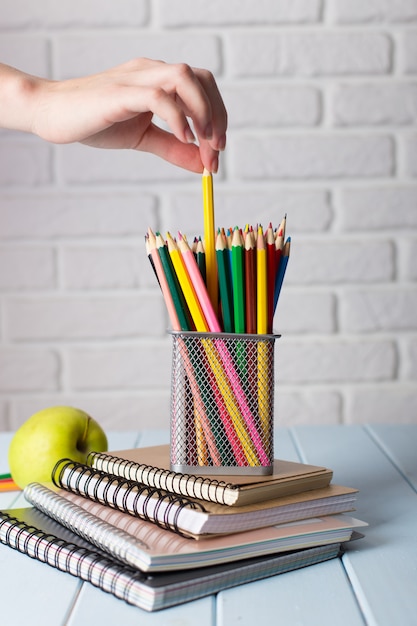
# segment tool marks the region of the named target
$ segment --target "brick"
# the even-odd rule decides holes
[[[47,296],[34,299],[21,297],[11,298],[5,303],[5,318],[8,337],[14,340],[48,340],[57,339],[61,341],[77,339],[99,339],[129,338],[147,335],[159,336],[167,329],[161,294],[142,295],[90,296]]]
[[[0,392],[52,391],[58,389],[60,367],[58,354],[51,350],[24,348],[9,348],[3,347],[0,353]]]
[[[33,413],[46,407],[59,405],[74,406],[83,409],[99,422],[106,432],[131,430],[136,432],[143,429],[169,428],[170,410],[170,392],[158,389],[138,392],[137,393],[124,390],[120,393],[102,390],[94,393],[82,392],[70,392],[62,394],[55,394],[45,393],[40,395],[28,394],[21,396],[14,396],[11,401],[10,414],[10,429],[15,430]]]
[[[406,160],[405,165],[406,173],[410,176],[417,177],[417,134],[415,134],[404,138],[405,148],[405,156]]]
[[[160,20],[162,25],[166,27],[174,27],[195,25],[210,26],[215,25],[234,26],[238,24],[247,24],[251,25],[268,24],[316,22],[320,21],[321,15],[321,0],[293,0],[290,4],[284,0],[261,0],[255,3],[247,2],[243,3],[238,0],[229,0],[226,4],[220,0],[213,0],[208,3],[203,0],[160,0]]]
[[[415,385],[411,386],[401,385],[397,387],[392,386],[387,388],[378,385],[368,389],[353,389],[346,413],[346,422],[362,424],[367,422],[378,423],[415,423],[415,418],[417,411],[417,391]]]
[[[135,183],[142,182],[160,183],[164,181],[195,181],[195,174],[175,166],[151,154],[130,150],[121,151],[117,150],[97,150],[78,144],[72,144],[65,146],[61,146],[62,150],[58,150],[59,167],[63,181],[67,184],[77,183],[75,184],[91,185],[95,183]]]
[[[1,62],[17,68],[25,72],[39,76],[46,77],[50,77],[49,68],[49,44],[47,38],[39,35],[8,33],[2,32],[0,38],[0,54]],[[1,20],[3,25],[3,5],[2,8],[2,16]]]
[[[207,33],[187,33],[186,37],[181,33],[148,33],[144,31],[140,35],[114,34],[63,35],[58,38],[56,44],[57,78],[66,78],[100,71],[138,57],[147,57],[153,59],[162,59],[167,62],[172,63],[185,62],[196,67],[203,67],[209,69],[218,76],[222,69],[220,39],[216,36]]]
[[[141,249],[137,246],[111,246],[107,245],[64,248],[62,252],[62,274],[64,287],[70,289],[117,289],[155,286],[156,282],[146,252],[144,243]]]
[[[285,189],[281,187],[274,187],[271,191],[261,184],[254,189],[249,188],[245,192],[226,190],[215,183],[215,206],[217,227],[225,227],[237,225],[243,227],[246,223],[254,225],[258,222],[268,224],[271,220],[274,226],[278,225],[285,213],[287,213],[287,223],[292,233],[301,232],[318,232],[327,230],[331,225],[333,217],[330,195],[325,189]],[[177,228],[192,236],[203,234],[203,216],[199,208],[201,204],[201,193],[174,191],[171,195],[169,208],[162,213],[162,228],[163,232]]]
[[[30,194],[15,192],[3,193],[0,205],[0,238],[6,239],[23,238],[31,238],[38,239],[62,237],[136,237],[144,234],[144,225],[153,223],[156,206],[155,196],[141,192],[114,191],[102,192],[74,192],[70,191],[58,192],[31,191]]]
[[[403,36],[401,41],[402,45],[400,49],[401,49],[401,55],[403,68],[406,74],[417,74],[417,30],[411,30],[403,33]]]
[[[230,66],[233,76],[246,77],[298,75],[302,76],[317,76],[387,74],[391,68],[391,40],[387,35],[374,32],[353,32],[295,33],[242,31],[232,33],[229,38],[230,48]]]
[[[228,111],[229,129],[255,127],[304,126],[313,126],[319,123],[321,116],[321,100],[320,93],[317,89],[306,86],[289,86],[262,84],[223,86],[222,95]],[[258,115],[261,110],[263,115]]]
[[[301,293],[286,289],[285,284],[281,292],[274,319],[274,327],[275,331],[284,335],[298,333],[320,333],[329,334],[335,332],[336,328],[336,304],[334,295],[326,293],[319,293],[304,291]]]
[[[319,424],[337,424],[341,422],[342,418],[342,400],[340,396],[337,392],[328,391],[302,390],[291,392],[278,385],[275,391],[274,408],[274,422],[276,427],[292,427],[297,425],[310,424],[318,425]]]
[[[291,254],[287,269],[285,280],[287,284],[295,285],[371,283],[385,282],[393,279],[395,270],[394,249],[391,241],[346,239],[336,240],[299,241],[294,237],[291,243]]]
[[[340,215],[340,223],[342,229],[350,232],[357,228],[359,223],[362,231],[380,231],[405,228],[417,228],[417,186],[396,186],[389,186],[358,188],[345,188],[341,190],[340,195],[341,210]]]
[[[85,349],[75,349],[70,351],[68,361],[69,372],[68,377],[71,387],[75,390],[94,390],[101,389],[105,390],[126,389],[140,390],[159,389],[170,390],[171,374],[171,344],[167,341],[151,344],[146,344],[133,347],[104,347]]]
[[[242,179],[256,180],[267,179],[339,178],[356,177],[361,178],[370,177],[388,177],[392,175],[394,167],[394,149],[391,137],[366,135],[360,136],[335,135],[319,136],[282,136],[270,134],[266,137],[247,136],[237,137],[233,146],[234,172]]]
[[[361,341],[352,340],[348,341],[300,341],[284,340],[280,345],[281,368],[276,368],[276,378],[278,386],[282,384],[353,382],[389,381],[395,377],[397,356],[394,343],[387,340],[379,340],[371,341],[362,339]]]
[[[408,343],[408,354],[407,373],[409,379],[415,382],[417,379],[417,339],[411,338]]]
[[[29,247],[7,247],[5,248],[0,248],[0,289],[10,290],[23,289],[46,289],[55,287],[55,257],[54,252],[51,248]]]
[[[380,22],[391,22],[395,23],[408,22],[417,20],[417,3],[413,0],[368,0],[364,2],[363,0],[335,0],[330,5],[330,9],[335,22],[341,23],[357,23]]]
[[[405,272],[405,279],[417,281],[417,241],[416,239],[407,241],[405,243],[406,267]]]
[[[120,5],[112,3],[104,4],[97,0],[91,0],[82,4],[75,4],[68,0],[61,0],[59,4],[52,2],[39,2],[27,4],[24,0],[2,0],[2,28],[18,28],[32,29],[41,28],[78,28],[100,26],[107,26],[111,27],[122,26],[132,27],[145,25],[148,18],[149,2],[145,0],[139,3],[134,0],[126,0]]]
[[[5,139],[0,144],[0,163],[2,164],[0,170],[0,184],[5,186],[18,185],[25,187],[33,186],[50,183],[52,179],[51,164],[51,147],[39,140],[30,138],[31,139],[12,141]]]
[[[400,125],[415,124],[417,120],[417,83],[396,83],[392,82],[388,84],[342,85],[335,90],[333,102],[335,124],[343,126],[366,125]]]
[[[417,287],[408,289],[397,287],[393,288],[345,291],[340,298],[340,307],[341,330],[352,333],[417,330]]]

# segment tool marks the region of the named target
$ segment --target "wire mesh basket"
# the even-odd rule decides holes
[[[276,335],[265,335],[185,332],[173,332],[171,394],[171,469],[175,471],[202,474],[271,474],[273,465],[274,365],[274,351]]]

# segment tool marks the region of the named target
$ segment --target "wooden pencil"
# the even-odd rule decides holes
[[[221,308],[223,323],[223,328],[225,332],[232,333],[234,329],[233,316],[233,297],[231,277],[229,255],[229,251],[226,246],[225,238],[220,230],[216,239],[216,253],[218,269],[218,274],[220,297]]]
[[[257,294],[257,334],[263,334],[267,333],[267,259],[266,250],[262,226],[258,226],[257,243]]]
[[[232,274],[233,296],[234,318],[234,333],[245,333],[245,294],[244,289],[245,285],[244,280],[244,270],[243,247],[243,243],[241,234],[239,228],[236,227],[233,232],[232,243]]]
[[[249,230],[246,234],[245,241],[244,259],[245,263],[245,318],[246,332],[250,334],[255,334],[257,331],[256,314],[257,305],[256,294],[257,290],[256,283],[256,249],[253,234],[253,230]]]
[[[212,174],[204,168],[202,179],[204,218],[204,243],[206,267],[206,278],[208,291],[214,310],[217,311],[218,305],[218,288],[217,267],[215,251],[215,226],[214,211]]]

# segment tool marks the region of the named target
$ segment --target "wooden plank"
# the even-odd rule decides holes
[[[323,626],[333,626],[337,615],[337,626],[363,626],[363,620],[340,559],[334,560],[245,585],[218,593],[217,626],[252,626],[263,620],[271,621],[271,616],[275,616],[279,622],[288,626],[295,624],[319,624]],[[289,429],[277,428],[274,433],[274,457],[282,459],[297,461],[303,460],[303,450],[298,446],[293,433]],[[325,465],[322,461],[318,461],[317,465]]]
[[[364,622],[348,583],[339,559],[330,561],[272,577],[219,593],[217,602],[218,608],[218,617],[217,626],[251,626],[262,623],[281,624],[288,626],[299,624],[308,624],[324,626],[363,626]]]
[[[85,626],[89,624],[100,624],[100,626],[113,626],[117,625],[130,626],[174,626],[178,625],[185,626],[212,626],[216,623],[214,613],[215,609],[213,596],[168,609],[150,613],[129,605],[109,594],[102,592],[89,584],[84,584],[81,592],[77,599],[76,605],[66,626]]]
[[[365,427],[368,432],[403,475],[413,488],[417,492],[417,424],[403,424],[399,425],[389,424],[375,424]]]
[[[1,581],[0,590],[1,623],[8,626],[21,626],[26,623],[32,626],[56,626],[64,623],[72,603],[81,586],[80,581],[71,575],[61,572],[14,550],[9,547],[0,544]]]
[[[10,626],[21,626],[26,623],[32,626],[54,626],[65,623],[73,607],[77,605],[77,598],[83,586],[89,587],[89,585],[68,574],[59,571],[3,545],[0,545],[1,580],[0,591],[1,623]],[[0,508],[6,508],[26,506],[29,504],[24,500],[22,492],[0,493]],[[117,434],[109,433],[109,441],[129,447],[133,446],[137,438],[137,433],[131,433]],[[2,451],[7,447],[10,437],[4,433],[0,433],[0,450]],[[99,591],[101,596],[107,595]],[[2,453],[0,458],[4,459]]]
[[[371,524],[365,531],[365,538],[352,544],[343,558],[343,563],[367,623],[382,626],[415,623],[417,606],[415,591],[417,587],[417,549],[415,538],[417,523],[417,499],[413,490],[381,449],[375,443],[363,427],[355,426],[341,428],[332,426],[314,427],[304,427],[294,428],[295,438],[306,460],[312,463],[320,462],[335,469],[335,482],[360,488],[357,510],[357,516]]]

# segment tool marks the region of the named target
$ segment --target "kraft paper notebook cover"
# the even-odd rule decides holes
[[[284,524],[246,532],[215,536],[197,541],[185,538],[153,524],[76,495],[46,484],[34,483],[25,488],[24,495],[30,503],[47,515],[124,563],[147,572],[163,571],[194,568],[269,554],[350,540],[353,528],[366,525],[360,521],[345,515],[323,517],[290,524]]]
[[[166,608],[212,594],[228,588],[304,567],[337,557],[341,552],[341,544],[332,544],[216,565],[197,569],[149,575],[134,569],[110,557],[45,515],[33,508],[0,511],[0,542],[5,544],[29,556],[90,583],[137,607],[150,611]]]
[[[183,534],[199,535],[238,532],[303,519],[331,514],[353,511],[357,493],[357,489],[333,485],[320,489],[239,507],[234,507],[182,497],[96,470],[87,465],[64,459],[58,463],[53,472],[52,479],[56,486],[130,514],[152,521],[162,526]]]
[[[107,453],[90,453],[87,463],[98,469],[171,492],[228,505],[243,505],[314,489],[326,487],[332,479],[332,470],[323,467],[276,459],[274,462],[272,475],[252,476],[238,475],[234,476],[210,475],[179,474],[170,470],[170,445],[148,447],[124,450]]]

